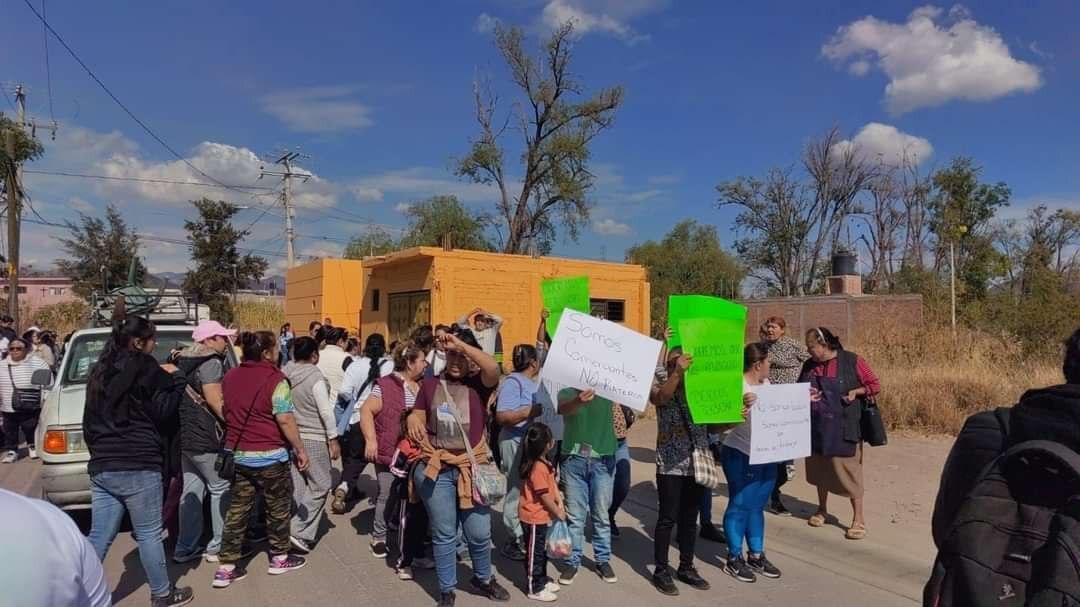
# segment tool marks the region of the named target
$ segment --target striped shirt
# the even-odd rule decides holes
[[[415,405],[416,395],[409,387],[407,383],[404,390],[405,410],[411,410]],[[369,398],[377,398],[381,400],[382,395],[381,392],[381,386],[377,382],[371,390]]]
[[[36,388],[32,384],[31,379],[34,372],[38,370],[49,370],[48,364],[37,357],[30,356],[19,362],[13,361],[9,358],[0,361],[0,411],[8,413],[14,412],[12,401],[14,388],[27,389]]]

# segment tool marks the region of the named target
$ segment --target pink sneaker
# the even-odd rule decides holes
[[[212,587],[217,588],[223,588],[227,587],[233,583],[246,577],[246,571],[238,567],[230,569],[223,567],[218,567],[214,575],[214,579],[212,583]]]
[[[268,574],[273,575],[278,575],[304,567],[307,560],[300,556],[288,554],[275,556],[271,558],[268,570]]]

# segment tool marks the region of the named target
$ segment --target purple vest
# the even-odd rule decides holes
[[[376,463],[387,466],[391,465],[394,452],[401,437],[401,419],[406,410],[405,405],[405,390],[403,381],[397,374],[391,374],[380,378],[376,382],[380,389],[382,407],[378,414],[374,416],[374,424],[378,446]]]

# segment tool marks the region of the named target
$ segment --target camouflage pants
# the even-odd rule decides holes
[[[265,515],[271,555],[287,554],[290,546],[289,527],[292,511],[292,501],[293,485],[290,471],[291,463],[276,463],[262,468],[250,468],[236,464],[236,477],[231,486],[229,507],[224,523],[220,561],[226,564],[235,563],[240,557],[242,544],[252,510],[261,492],[265,502]]]

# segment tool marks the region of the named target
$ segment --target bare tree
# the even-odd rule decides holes
[[[841,145],[840,132],[835,127],[822,137],[809,142],[803,151],[803,164],[809,178],[809,186],[813,194],[813,203],[808,216],[808,223],[816,228],[810,246],[808,271],[804,277],[802,291],[810,293],[817,278],[819,264],[823,262],[827,247],[831,250],[836,249],[845,219],[855,210],[854,204],[856,198],[876,175],[878,170],[877,164],[869,160],[865,153],[855,145]]]
[[[924,268],[925,263],[926,241],[929,230],[928,223],[928,202],[932,186],[929,175],[922,175],[918,168],[917,159],[911,158],[905,154],[902,161],[900,170],[901,180],[901,202],[905,217],[903,266],[920,270]]]
[[[889,290],[893,288],[893,266],[899,238],[904,222],[904,215],[901,205],[903,185],[898,175],[901,169],[897,167],[882,166],[877,176],[869,182],[867,189],[871,206],[866,210],[855,215],[865,225],[865,229],[858,239],[865,243],[870,257],[871,269],[866,281],[868,291]]]
[[[480,128],[480,135],[473,140],[470,153],[458,161],[456,173],[477,183],[496,184],[499,190],[497,210],[506,228],[505,253],[524,253],[532,243],[546,250],[554,239],[557,221],[565,227],[571,238],[576,239],[581,224],[588,220],[590,206],[587,196],[593,184],[593,175],[588,171],[589,145],[597,135],[611,126],[624,95],[621,87],[608,88],[583,101],[571,101],[573,97],[582,95],[582,88],[570,72],[573,31],[572,22],[567,22],[551,34],[538,56],[532,57],[523,46],[523,32],[518,28],[495,28],[496,44],[511,73],[512,79],[525,98],[522,103],[514,103],[514,113],[501,123],[496,119],[498,99],[489,84],[478,80],[475,84],[476,117]],[[506,151],[499,143],[512,121],[522,139],[522,181],[519,189],[508,177],[505,162]]]
[[[782,295],[802,295],[813,291],[826,254],[837,246],[844,220],[857,209],[855,200],[877,173],[878,168],[853,145],[842,145],[838,130],[833,129],[824,136],[809,143],[803,151],[802,165],[806,174],[805,181],[794,175],[793,169],[773,169],[762,179],[740,177],[716,186],[720,196],[718,206],[733,205],[742,208],[736,218],[736,231],[744,234],[735,246],[751,268],[752,275],[762,277]]]

